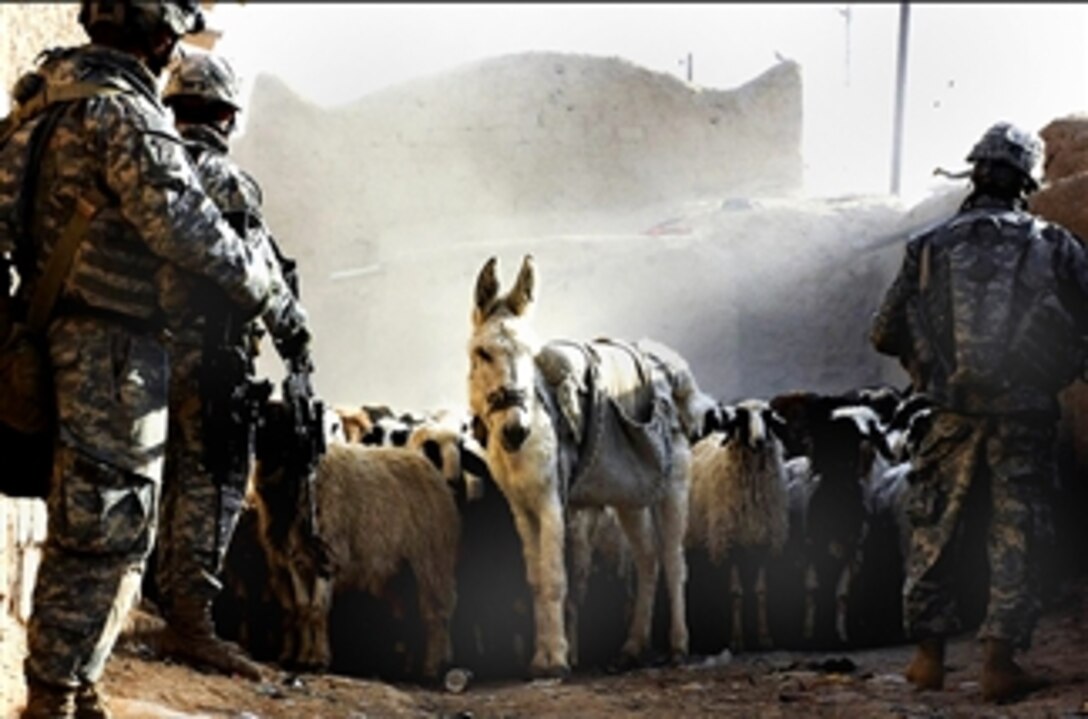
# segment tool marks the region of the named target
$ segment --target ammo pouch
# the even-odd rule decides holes
[[[618,400],[601,390],[597,363],[591,363],[589,374],[589,409],[586,415],[585,437],[576,468],[569,487],[569,501],[575,505],[645,505],[660,499],[668,485],[667,479],[672,470],[673,428],[675,421],[675,409],[670,398],[659,393],[639,352],[630,348],[642,378],[641,391],[649,395],[644,402],[637,403],[644,408],[641,416],[633,416]],[[593,351],[590,345],[587,349],[592,357]]]

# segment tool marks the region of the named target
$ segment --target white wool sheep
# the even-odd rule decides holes
[[[783,455],[784,449],[779,437],[782,433],[783,421],[764,400],[752,399],[724,408],[722,415],[723,431],[710,434],[693,447],[692,486],[690,497],[689,524],[685,544],[689,551],[695,548],[706,549],[712,567],[728,569],[731,604],[730,648],[735,652],[743,650],[743,594],[742,569],[753,568],[755,575],[758,643],[765,648],[772,646],[767,607],[767,561],[781,551],[788,537],[789,525],[789,506]]]
[[[287,476],[283,461],[285,420],[282,405],[271,403],[258,437],[253,493],[259,515],[260,538],[271,563],[273,588],[286,613],[284,660],[305,666],[327,667],[331,660],[327,622],[335,591],[355,588],[378,596],[403,562],[412,570],[418,586],[420,614],[426,631],[426,648],[421,670],[425,677],[435,677],[450,657],[449,624],[456,602],[455,573],[460,522],[453,496],[439,472],[419,452],[397,448],[368,447],[356,444],[331,444],[318,465],[314,486],[316,513],[316,538],[306,531],[309,498],[296,477]]]

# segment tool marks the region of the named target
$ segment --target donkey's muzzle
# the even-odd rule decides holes
[[[529,430],[518,423],[508,423],[502,428],[501,435],[501,440],[504,450],[510,453],[518,451],[529,435]]]

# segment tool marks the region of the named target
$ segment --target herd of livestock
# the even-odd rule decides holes
[[[460,413],[397,414],[382,406],[330,410],[330,442],[310,492],[285,473],[288,421],[277,421],[274,401],[258,432],[255,467],[243,513],[227,556],[216,616],[220,633],[241,643],[256,658],[298,668],[402,680],[433,680],[450,667],[463,667],[484,678],[524,677],[531,673],[541,612],[527,576],[526,556],[510,504],[489,468],[480,428]],[[904,642],[901,601],[908,523],[909,460],[933,412],[925,398],[880,385],[834,394],[794,391],[767,398],[715,403],[690,441],[690,477],[683,553],[686,566],[685,604],[689,658],[776,648],[847,648]],[[614,507],[567,505],[565,516],[565,632],[572,671],[607,671],[631,665],[617,662],[636,611],[637,578],[631,548]],[[653,612],[653,640],[639,661],[668,661],[668,599],[658,587]],[[958,600],[968,623],[981,619],[987,578],[980,575]],[[969,548],[958,571],[985,571],[984,546]]]
[[[258,470],[227,561],[224,591],[216,608],[222,632],[239,640],[257,657],[305,668],[325,668],[392,679],[432,678],[449,665],[464,666],[483,678],[526,675],[533,644],[532,602],[520,545],[507,502],[489,474],[484,453],[461,418],[395,415],[386,408],[338,410],[342,442],[333,442],[319,468],[317,497],[329,567],[318,567],[291,526],[300,498],[286,483],[277,487],[274,433],[258,445]],[[922,430],[930,409],[921,398],[902,397],[894,388],[880,386],[832,396],[798,392],[722,405],[723,426],[694,443],[688,533],[686,538],[688,619],[693,656],[788,647],[849,647],[903,641],[900,604],[906,523],[904,499],[912,441]],[[583,605],[571,652],[577,669],[603,669],[615,660],[626,629],[634,587],[630,555],[611,509],[578,509],[568,531],[568,543],[590,548],[591,565],[571,574],[570,601]],[[276,596],[273,572],[285,572],[288,564],[308,577],[315,593],[307,614],[286,617],[288,601]],[[984,596],[964,597],[979,617]]]

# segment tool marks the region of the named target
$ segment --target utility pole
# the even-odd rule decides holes
[[[845,79],[844,83],[847,88],[851,85],[851,34],[852,12],[852,6],[848,4],[837,11],[843,17],[845,29],[845,59],[844,63]]]
[[[678,64],[685,67],[686,80],[690,84],[693,80],[693,56],[691,52],[688,52],[685,59],[678,60]]]
[[[897,196],[900,192],[905,95],[908,53],[910,10],[909,2],[900,2],[898,52],[894,116],[891,180],[891,193]]]

